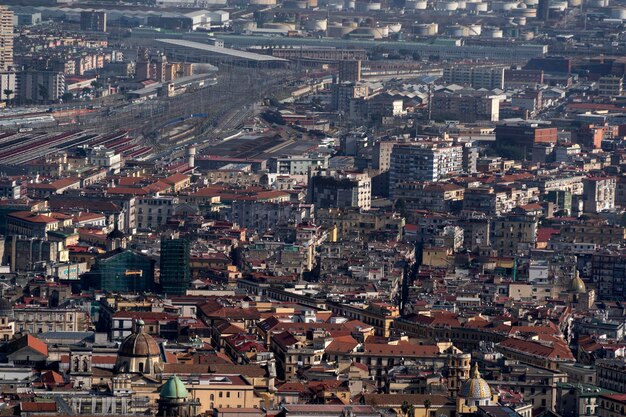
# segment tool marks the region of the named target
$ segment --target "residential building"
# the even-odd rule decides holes
[[[454,93],[442,92],[435,93],[432,99],[432,118],[436,120],[456,120],[467,123],[473,123],[479,121],[488,121],[495,122],[499,120],[499,109],[500,99],[480,92],[467,92],[463,91]]]
[[[13,47],[14,37],[13,33],[14,13],[6,6],[0,6],[0,71],[7,71],[13,68]]]
[[[584,187],[583,202],[583,208],[585,213],[596,213],[613,209],[615,206],[615,194],[617,181],[615,177],[590,177],[583,180]]]
[[[341,208],[356,207],[368,210],[371,206],[371,179],[367,173],[352,172],[344,173],[328,173],[331,175],[324,175],[324,172],[320,172],[319,175],[312,175],[309,180],[307,198],[307,202],[313,205],[315,209],[326,208]]]
[[[89,318],[86,312],[78,309],[50,308],[32,306],[14,307],[15,331],[21,333],[26,332],[34,334],[49,332],[80,332],[85,331],[89,328],[90,322]]]
[[[461,173],[463,164],[463,147],[444,142],[425,142],[420,142],[401,144],[394,146],[391,154],[389,176],[389,184],[390,194],[393,195],[396,185],[402,182],[436,182],[450,175]]]
[[[46,103],[59,100],[65,92],[65,75],[59,72],[49,71],[26,70],[18,73],[18,100],[25,103]]]
[[[529,216],[506,216],[508,217],[499,218],[494,221],[494,227],[493,246],[498,252],[499,256],[515,256],[521,252],[527,253],[536,246],[538,222],[536,218]]]
[[[97,32],[107,32],[107,16],[106,12],[102,11],[94,11],[81,11],[80,16],[80,27],[82,31]]]
[[[138,199],[136,207],[137,217],[137,225],[138,229],[147,230],[154,230],[166,224],[167,220],[173,215],[175,209],[179,202],[179,198],[172,196],[160,196],[158,195],[153,197],[143,197]]]
[[[614,75],[608,75],[599,78],[598,83],[598,93],[603,96],[615,97],[616,96],[623,96],[623,77],[619,77]]]
[[[504,85],[504,79],[505,67],[496,67],[469,65],[455,65],[445,67],[443,75],[444,81],[448,83],[464,85],[477,89],[503,89]]]

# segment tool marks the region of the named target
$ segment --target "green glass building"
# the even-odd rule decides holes
[[[185,295],[187,290],[190,286],[191,279],[190,266],[190,245],[188,240],[184,238],[171,238],[163,237],[161,241],[160,266],[160,282],[161,290],[164,294],[171,295]]]
[[[82,288],[86,290],[93,289],[101,289],[106,291],[117,292],[134,293],[153,292],[155,288],[154,271],[156,262],[147,256],[135,251],[122,249],[120,248],[105,254],[98,258],[90,271],[82,276],[81,281]]]

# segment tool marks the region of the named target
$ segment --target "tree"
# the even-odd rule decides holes
[[[405,400],[401,405],[401,410],[404,416],[407,417],[407,413],[408,413],[410,407],[409,403]]]
[[[425,398],[423,405],[424,403],[425,411],[425,417],[429,417],[429,410],[432,404],[430,399],[428,397],[426,400]]]
[[[415,417],[415,407],[412,405],[410,405],[410,406],[407,413],[407,417]]]
[[[11,99],[11,97],[14,93],[14,91],[10,89],[4,89],[3,92],[6,97],[7,97],[7,101],[10,101]]]
[[[38,87],[38,93],[40,97],[41,95],[42,101],[47,102],[49,98],[49,93],[48,89],[45,85],[41,84],[39,84]]]
[[[62,97],[63,102],[68,102],[73,100],[74,99],[74,95],[72,93],[68,92],[67,92],[63,94]]]

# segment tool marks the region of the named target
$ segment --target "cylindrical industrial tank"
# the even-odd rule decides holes
[[[276,0],[250,0],[249,3],[251,5],[276,5]]]
[[[466,10],[467,4],[468,3],[464,0],[458,0],[457,3],[458,5],[457,10]]]
[[[389,26],[383,25],[385,26],[381,26],[378,28],[380,32],[382,37],[385,38],[389,37]]]
[[[516,17],[521,17],[532,18],[536,17],[537,10],[533,8],[516,8],[511,11],[511,14]]]
[[[456,11],[458,8],[458,3],[455,1],[438,1],[436,4],[436,8],[437,10],[446,11]]]
[[[568,0],[568,5],[571,9],[572,8],[580,7],[582,3],[582,0]]]
[[[405,7],[408,11],[410,9],[419,10],[423,10],[427,9],[428,5],[428,4],[427,0],[407,0],[405,3]]]
[[[560,11],[565,11],[568,7],[568,2],[566,1],[552,1],[550,5],[550,9],[557,9]]]
[[[524,4],[525,4],[530,7],[531,6],[537,6],[538,4],[538,0],[524,0]]]
[[[356,29],[358,26],[357,22],[356,22],[349,20],[345,20],[343,21],[342,22],[342,26],[353,29]]]
[[[532,40],[534,37],[534,33],[531,31],[525,31],[521,33],[520,37],[524,40]]]
[[[356,7],[356,2],[353,0],[346,0],[344,3],[344,9],[350,10],[354,10]]]
[[[611,18],[615,19],[619,19],[626,20],[626,8],[622,7],[616,7],[611,9]]]
[[[306,9],[308,5],[308,2],[304,0],[285,0],[282,4],[283,8],[288,9]]]
[[[412,31],[413,29],[413,34],[417,36],[433,36],[437,34],[438,32],[438,24],[434,23],[429,23],[431,24],[417,24],[413,26]]]
[[[251,20],[236,19],[232,21],[232,27],[234,32],[236,33],[240,33],[257,28],[257,23]]]
[[[392,33],[396,33],[400,32],[402,28],[402,24],[400,23],[392,23],[388,26],[389,28],[389,32]]]
[[[465,37],[469,35],[469,30],[467,27],[459,25],[453,25],[455,26],[451,26],[446,29],[446,33],[450,36],[455,37]]]
[[[472,12],[479,13],[487,12],[488,10],[488,3],[482,2],[473,2],[471,3],[467,3],[466,6],[467,10]]]
[[[482,32],[482,25],[478,24],[472,24],[468,26],[469,34],[469,36],[480,36]]]
[[[274,29],[290,31],[294,31],[295,29],[295,24],[287,23],[265,23],[262,27],[269,29]]]
[[[327,19],[310,19],[305,22],[305,29],[308,31],[317,32],[322,31],[326,31],[328,27],[328,23]]]
[[[518,3],[510,1],[493,1],[491,5],[493,11],[505,11],[503,12],[511,11],[512,9],[516,8]]]
[[[341,25],[333,24],[334,25],[329,25],[327,29],[327,36],[333,38],[341,38],[345,36],[354,30],[353,28]]]
[[[501,38],[503,37],[503,33],[502,29],[494,27],[487,27],[483,29],[482,34],[484,37],[491,38]]]
[[[608,7],[609,5],[609,0],[588,0],[587,2],[587,6],[593,8],[597,8]]]
[[[519,17],[515,17],[514,22],[520,26],[525,26],[527,22],[527,20],[525,16],[517,16]]]

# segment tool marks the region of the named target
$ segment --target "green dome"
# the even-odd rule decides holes
[[[172,376],[162,387],[160,391],[160,399],[187,399],[189,394],[182,381],[176,376]]]

